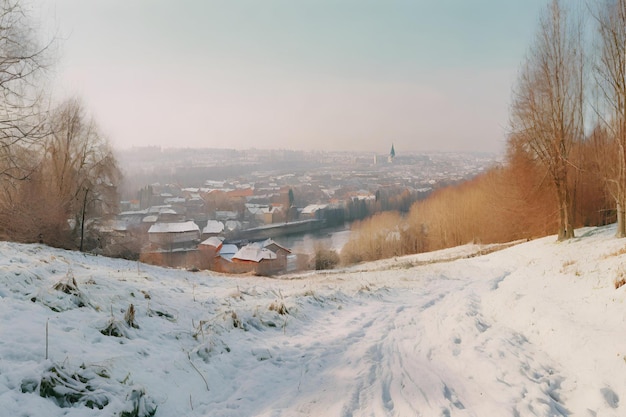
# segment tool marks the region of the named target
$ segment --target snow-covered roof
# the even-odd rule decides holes
[[[265,248],[270,248],[268,247],[273,246],[277,249],[282,249],[290,253],[291,253],[291,251],[285,247],[279,244],[272,239],[270,238],[268,238],[268,239],[262,242],[261,243],[262,247]]]
[[[171,209],[171,205],[159,205],[157,206],[152,206],[148,209],[147,213],[159,213],[163,210],[167,209]]]
[[[233,255],[238,252],[238,248],[236,245],[232,244],[225,244],[222,247],[221,251],[220,249],[220,255],[226,255],[230,254]]]
[[[220,257],[228,261],[232,261],[233,256],[238,252],[238,248],[236,245],[232,244],[223,244],[219,252]]]
[[[319,210],[324,209],[328,206],[325,204],[312,204],[303,208],[301,212],[303,214],[312,214]]]
[[[143,223],[156,223],[158,219],[158,216],[154,215],[147,215],[149,216],[145,216],[142,220]]]
[[[250,244],[241,248],[232,258],[235,259],[245,261],[260,262],[265,259],[269,260],[276,259],[277,255],[273,252],[268,249],[258,246],[260,245]]]
[[[144,215],[148,213],[148,210],[146,209],[142,210],[128,211],[126,211],[119,213],[120,218],[121,217],[134,216]]]
[[[214,220],[210,220],[206,223],[208,224],[203,228],[202,233],[205,234],[218,234],[223,232],[224,230],[224,224],[220,221]]]
[[[276,208],[277,207],[272,207],[265,205],[251,205],[251,206],[247,208],[250,213],[254,215],[263,214],[269,214],[273,213]]]
[[[209,246],[211,246],[217,248],[221,245],[222,245],[223,240],[215,236],[212,236],[205,240],[200,243],[200,245]]]
[[[234,211],[216,211],[215,214],[216,218],[224,220],[228,220],[235,219],[238,217],[238,212]]]
[[[222,181],[206,180],[204,184],[205,186],[215,188],[222,188],[226,182]]]
[[[241,222],[233,220],[229,220],[225,222],[225,228],[230,231],[232,231],[240,229],[242,225],[241,226]]]
[[[166,198],[164,201],[165,203],[170,204],[172,203],[177,204],[181,204],[186,202],[186,199],[182,197],[173,197],[171,198]]]
[[[180,233],[196,231],[198,232],[200,231],[199,227],[195,222],[191,221],[186,222],[172,223],[156,223],[151,226],[148,233]]]

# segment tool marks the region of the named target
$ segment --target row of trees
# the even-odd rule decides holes
[[[552,0],[540,23],[536,38],[522,67],[517,87],[514,93],[511,115],[512,131],[508,147],[525,154],[544,169],[558,206],[558,235],[560,240],[574,237],[572,218],[574,208],[572,200],[577,184],[571,177],[578,176],[583,168],[574,157],[573,149],[586,140],[593,140],[596,146],[591,153],[582,155],[595,163],[587,163],[599,172],[607,191],[613,199],[617,214],[618,236],[626,237],[626,0],[607,0],[588,5],[597,35],[591,43],[593,53],[587,53],[583,20],[575,10],[564,8],[560,0]],[[585,126],[594,128],[591,135],[585,135]],[[589,121],[585,121],[585,114],[593,114]],[[586,100],[586,94],[594,100]]]
[[[603,0],[585,5],[585,13],[571,7],[566,9],[561,0],[551,0],[540,20],[536,37],[523,62],[514,91],[510,115],[511,127],[504,164],[467,183],[438,190],[427,199],[414,204],[409,214],[390,219],[388,215],[368,219],[356,227],[354,237],[342,250],[342,261],[347,263],[439,249],[473,242],[490,243],[532,238],[557,233],[559,240],[573,238],[576,226],[601,225],[617,221],[617,236],[626,237],[626,0]],[[583,14],[591,15],[595,31],[585,31]],[[587,33],[596,33],[592,42],[585,38]]]
[[[85,226],[90,218],[112,212],[117,198],[117,186],[120,180],[120,173],[110,146],[78,99],[69,99],[56,106],[52,104],[45,87],[45,74],[51,67],[53,41],[42,46],[38,41],[32,24],[20,0],[0,0],[0,238],[25,242],[41,241],[56,246],[84,249],[85,241]]]

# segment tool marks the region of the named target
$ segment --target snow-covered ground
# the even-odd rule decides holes
[[[0,243],[0,416],[11,416],[383,416],[626,416],[626,286],[616,290],[613,281],[626,276],[626,240],[614,239],[614,227],[579,229],[577,239],[560,244],[551,236],[477,257],[488,248],[470,245],[439,252],[387,260],[336,271],[275,278],[221,276],[205,272],[192,273],[29,245]],[[127,313],[132,303],[134,318]]]

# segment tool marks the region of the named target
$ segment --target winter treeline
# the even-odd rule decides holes
[[[41,41],[35,28],[36,24],[29,16],[27,7],[19,0],[0,0],[0,238],[25,242],[39,241],[58,246],[83,249],[86,239],[86,226],[91,218],[114,212],[120,173],[110,146],[86,111],[79,99],[74,98],[58,103],[54,102],[46,85],[47,76],[51,71],[56,40]]]
[[[502,242],[554,234],[561,240],[572,238],[576,227],[617,222],[617,236],[626,237],[626,0],[602,0],[585,4],[551,0],[540,18],[536,35],[520,68],[517,82],[513,87],[510,115],[510,125],[504,163],[470,182],[436,191],[427,200],[415,203],[408,216],[377,216],[362,223],[341,255],[345,263],[437,249],[473,242]]]

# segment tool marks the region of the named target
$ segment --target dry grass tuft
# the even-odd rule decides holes
[[[231,317],[233,321],[233,326],[236,328],[242,328],[242,323],[235,311],[233,311],[231,315]]]
[[[139,328],[135,321],[135,314],[136,312],[133,304],[129,304],[131,305],[129,307],[125,313],[124,320],[129,327],[135,328]]]
[[[80,293],[78,286],[73,274],[70,269],[66,275],[66,279],[58,282],[53,286],[54,290],[60,291],[66,294],[73,295],[79,295]]]
[[[281,301],[282,302],[275,301],[270,304],[269,309],[270,311],[274,311],[281,315],[285,315],[289,314],[289,312],[287,308],[283,302]]]
[[[71,270],[70,269],[67,273],[65,278],[58,282],[53,286],[53,289],[68,295],[72,302],[78,307],[82,307],[91,306],[87,298],[80,290],[75,279]],[[58,306],[48,305],[55,311],[59,308]]]
[[[562,267],[560,271],[563,274],[567,273],[569,268],[577,264],[575,260],[569,260],[564,262],[563,261]],[[577,273],[576,271],[576,275],[579,275],[578,271]]]
[[[617,289],[625,285],[626,283],[626,272],[621,268],[619,268],[617,274],[617,275],[614,280],[614,284],[616,290]]]

